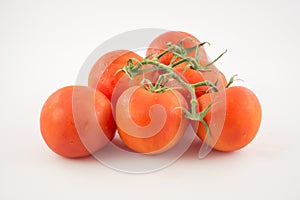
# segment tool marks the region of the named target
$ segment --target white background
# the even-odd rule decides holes
[[[0,147],[1,151],[0,168],[0,199],[105,199],[109,197],[130,199],[300,199],[299,145],[300,135],[299,128],[300,118],[298,114],[300,97],[298,87],[299,83],[300,23],[300,4],[298,0],[288,1],[212,1],[124,1],[6,1],[0,0],[0,86],[1,90],[0,107]],[[206,50],[212,58],[228,48],[228,53],[216,64],[228,77],[236,73],[245,81],[239,84],[251,88],[260,99],[263,110],[263,121],[257,136],[253,142],[241,151],[230,153],[213,152],[203,160],[197,160],[199,145],[197,141],[179,160],[169,167],[154,173],[139,175],[124,174],[107,168],[92,158],[73,160],[61,158],[50,151],[43,141],[39,129],[39,113],[44,102],[51,93],[61,87],[74,84],[82,64],[90,53],[101,43],[115,35],[138,28],[158,28],[186,31],[196,36],[202,41],[208,41],[213,44]]]

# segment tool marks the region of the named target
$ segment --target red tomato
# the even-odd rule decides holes
[[[125,66],[128,65],[128,60],[132,58],[135,58],[140,61],[142,60],[142,57],[131,51],[125,50],[115,50],[117,51],[113,51],[106,54],[100,58],[98,60],[94,65],[89,75],[89,79],[88,84],[91,87],[96,89],[106,95],[106,97],[110,100],[114,89],[117,83],[120,79],[120,78],[126,73],[122,71],[116,74],[117,70],[121,69]],[[133,61],[133,65],[134,64],[138,63],[135,61]]]
[[[40,129],[43,137],[49,148],[61,156],[73,158],[87,156],[95,152],[105,146],[114,136],[116,128],[112,114],[111,105],[106,96],[101,93],[96,91],[91,88],[82,86],[69,86],[60,89],[50,96],[45,103],[42,109],[40,117]]]
[[[257,133],[260,126],[262,113],[260,104],[258,99],[254,93],[250,90],[244,87],[238,86],[225,89],[226,99],[225,119],[223,127],[220,127],[221,133],[219,138],[214,137],[214,135],[211,135],[210,144],[214,149],[222,151],[234,151],[242,148],[248,144],[253,140]],[[204,119],[208,124],[217,124],[212,121],[212,113],[215,115],[221,115],[220,110],[222,110],[221,105],[216,101]],[[213,95],[206,94],[201,96],[198,100],[200,110],[202,110],[208,106],[212,101]],[[200,123],[198,128],[197,133],[201,140],[204,140],[206,136],[206,132],[204,126]],[[214,126],[220,126],[219,124]]]
[[[147,56],[153,54],[152,58],[153,57],[158,55],[166,49],[168,48],[167,43],[167,42],[171,42],[171,44],[175,44],[178,45],[180,41],[184,40],[183,41],[183,47],[186,48],[190,48],[202,43],[196,38],[196,37],[188,33],[179,31],[170,31],[160,35],[153,40],[147,50],[146,54]],[[207,56],[203,46],[199,48],[199,56],[200,64],[204,65],[204,63],[207,63]],[[160,58],[159,61],[164,64],[169,65],[174,55],[172,55],[174,54],[169,52]],[[187,54],[192,57],[195,57],[195,50],[190,52]],[[194,40],[188,39],[184,39],[188,37],[193,39]]]
[[[187,128],[188,121],[184,116],[184,112],[178,107],[183,107],[187,108],[187,103],[179,92],[171,90],[165,92],[155,93],[148,91],[143,87],[136,86],[128,89],[120,96],[116,106],[116,121],[120,137],[126,146],[137,152],[148,154],[159,153],[167,150],[177,143]]]
[[[183,76],[187,83],[193,84],[205,81],[209,81],[214,84],[218,81],[217,86],[218,88],[222,89],[226,86],[227,82],[227,81],[224,75],[213,65],[210,66],[206,69],[212,71],[202,72],[198,71],[191,68],[187,68],[185,71],[186,63],[181,64],[174,67],[175,72],[177,72]],[[206,93],[209,92],[209,87],[205,86],[199,86],[195,88],[197,98]]]

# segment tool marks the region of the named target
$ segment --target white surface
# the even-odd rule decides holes
[[[135,199],[218,199],[300,199],[299,144],[300,137],[299,128],[300,119],[298,83],[299,79],[300,26],[299,1],[181,1],[169,3],[162,1],[141,2],[137,1],[102,1],[47,1],[8,1],[0,1],[0,76],[1,98],[0,131],[1,135],[0,144],[2,158],[0,162],[0,199],[106,199],[110,196],[116,198]],[[39,130],[39,113],[44,102],[51,93],[62,86],[74,84],[78,72],[86,57],[100,44],[111,37],[125,31],[146,27],[150,27],[184,31],[192,33],[203,41],[210,41],[213,45],[207,48],[209,55],[214,57],[225,49],[229,50],[217,65],[227,76],[238,73],[245,82],[241,83],[255,91],[261,101],[263,110],[263,122],[257,137],[248,147],[240,151],[228,154],[213,152],[204,160],[197,160],[198,144],[196,142],[187,153],[173,165],[156,173],[140,175],[133,175],[116,172],[108,168],[91,158],[76,160],[64,159],[53,154],[46,146],[41,137]]]

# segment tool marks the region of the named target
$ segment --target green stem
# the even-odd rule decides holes
[[[173,45],[169,47],[162,52],[157,56],[155,57],[158,59],[162,58],[161,57],[169,52],[172,52],[170,51],[174,50],[174,46]]]
[[[170,65],[171,68],[173,68],[178,65],[187,61],[187,59],[185,58],[183,59],[182,59],[178,61],[177,62]]]
[[[154,60],[145,59],[141,61],[141,64],[144,65],[150,64],[154,65],[159,69],[157,70],[163,71],[168,74],[167,75],[167,76],[171,76],[174,79],[185,88],[189,91],[191,95],[191,100],[190,102],[191,106],[191,110],[189,115],[188,113],[188,117],[193,120],[198,120],[197,109],[197,98],[195,92],[195,87],[192,85],[187,83],[180,78],[173,70],[173,69],[166,65]],[[157,81],[161,81],[166,77],[160,76],[164,78],[162,78]],[[203,85],[207,85],[207,82],[203,82]]]
[[[197,45],[193,46],[195,47],[187,48],[186,51],[187,53],[191,52],[191,51],[199,49],[200,47],[206,44],[210,45],[210,43],[206,42],[202,42],[204,43],[201,43]]]
[[[225,87],[226,88],[228,88],[235,80],[235,78],[237,75],[238,74],[234,75],[231,77],[229,81]]]
[[[193,84],[191,84],[193,87],[206,86],[212,87],[214,91],[218,91],[218,87],[217,89],[216,84],[214,84],[209,81],[202,81],[204,82],[200,82]]]
[[[222,54],[221,54],[215,59],[210,63],[202,67],[205,69],[210,66],[212,65],[220,59],[227,51],[226,49]]]
[[[153,92],[157,91],[161,88],[165,86],[162,86],[162,83],[165,78],[171,75],[169,74],[163,74],[161,75],[160,75],[158,80],[155,85],[154,89],[155,90],[151,92]]]

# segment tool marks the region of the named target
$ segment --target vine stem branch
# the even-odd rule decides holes
[[[164,72],[164,74],[160,75],[154,86],[150,80],[143,78],[141,85],[151,92],[163,92],[169,89],[167,85],[169,78],[163,84],[163,82],[167,77],[171,77],[175,80],[184,88],[189,91],[191,97],[189,110],[183,107],[181,108],[184,113],[186,118],[198,121],[204,125],[207,132],[208,136],[210,135],[208,126],[204,119],[205,116],[212,107],[212,103],[203,110],[198,112],[197,109],[198,104],[196,95],[195,91],[196,87],[203,86],[207,86],[212,88],[215,93],[217,90],[216,84],[211,83],[210,81],[206,81],[190,84],[186,82],[175,72],[173,68],[178,65],[182,63],[186,62],[188,67],[201,72],[207,72],[212,70],[205,69],[213,64],[227,52],[227,50],[210,63],[202,67],[199,61],[199,48],[205,44],[206,42],[197,45],[191,48],[183,48],[182,42],[177,45],[172,45],[169,41],[167,44],[168,48],[164,50],[155,57],[151,58],[155,53],[148,56],[141,61],[133,58],[128,60],[128,65],[123,67],[123,71],[128,75],[131,81],[138,75],[146,72],[153,71],[157,70],[158,71]],[[158,60],[167,53],[172,53],[173,57],[169,65],[165,65]],[[187,55],[192,50],[196,50],[196,58],[191,57]],[[140,68],[145,65],[153,65],[154,67],[147,69],[142,69]],[[137,64],[133,64],[134,60]],[[179,61],[175,60],[179,58]]]
[[[208,81],[201,82],[197,84],[191,84],[187,83],[179,77],[179,75],[173,71],[173,69],[167,65],[163,64],[156,60],[145,59],[139,62],[140,66],[151,64],[157,67],[157,70],[165,72],[165,74],[161,75],[160,76],[156,84],[155,88],[159,87],[162,81],[168,76],[170,76],[180,84],[186,89],[188,90],[191,95],[191,101],[190,99],[191,108],[190,112],[186,113],[187,117],[193,120],[199,120],[199,116],[197,113],[197,107],[198,103],[197,102],[197,98],[195,92],[195,87],[202,86],[214,86],[215,89],[217,87]]]

